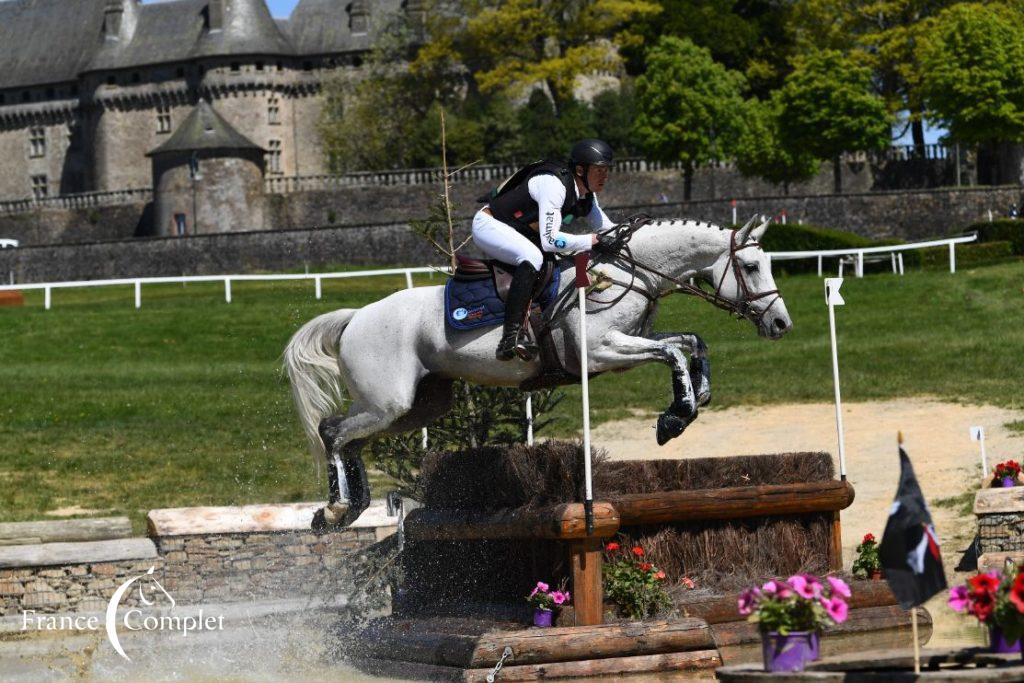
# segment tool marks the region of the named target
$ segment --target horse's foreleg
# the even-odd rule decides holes
[[[595,371],[627,369],[648,362],[655,361],[667,364],[672,369],[673,402],[658,419],[657,438],[659,446],[680,435],[697,416],[698,406],[690,376],[687,359],[680,345],[667,343],[661,340],[632,336],[613,330],[602,337],[592,349],[588,349],[592,361],[590,370]]]
[[[698,407],[709,404],[711,398],[710,375],[710,364],[707,347],[701,337],[692,333],[658,333],[649,337],[661,342],[680,346],[689,356],[689,362],[688,367],[690,378],[696,394]]]

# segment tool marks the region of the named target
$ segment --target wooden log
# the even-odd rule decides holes
[[[986,514],[1024,512],[1024,487],[1016,487],[1002,488],[982,488],[976,493],[974,505],[974,515]],[[984,484],[987,487],[992,479],[987,479]]]
[[[148,533],[152,537],[210,534],[282,532],[287,531],[309,531],[314,512],[321,507],[323,503],[277,504],[212,507],[194,507],[151,510],[147,516]],[[397,525],[397,517],[387,517],[384,501],[373,501],[369,507],[349,528],[370,528]]]
[[[686,616],[702,619],[711,624],[716,624],[734,621],[745,621],[746,617],[741,616],[738,612],[737,600],[735,595],[712,598],[678,605],[679,611]],[[851,611],[866,608],[897,605],[897,601],[886,581],[857,580],[850,583],[852,596],[847,601]]]
[[[612,502],[618,511],[621,525],[628,526],[687,521],[720,520],[766,516],[839,511],[853,503],[855,489],[846,481],[827,481],[806,483],[689,490],[638,494],[628,494],[616,497]]]
[[[910,612],[896,605],[850,610],[847,621],[828,629],[823,639],[856,633],[873,633],[883,631],[909,631],[911,627]],[[720,647],[739,645],[751,643],[760,643],[761,639],[756,623],[733,621],[710,626],[716,644]],[[919,629],[930,637],[932,621],[930,614],[922,607],[918,614]],[[891,639],[891,633],[886,637]]]
[[[116,561],[130,559],[148,559],[157,557],[156,547],[150,539],[143,538],[109,540],[68,543],[49,543],[33,545],[9,546],[0,548],[0,568],[32,567]]]
[[[1006,552],[991,552],[980,555],[977,563],[978,572],[1003,571],[1006,561],[1010,560],[1019,566],[1024,562],[1024,551],[1008,551]]]
[[[829,566],[831,571],[836,572],[842,571],[843,567],[841,522],[839,511],[834,511],[833,518],[829,551]]]
[[[126,517],[105,517],[100,518],[4,523],[0,523],[0,545],[23,545],[37,543],[95,541],[132,537],[131,521]]]
[[[601,624],[603,620],[602,551],[602,539],[589,538],[570,544],[570,559],[572,570],[572,590],[575,613],[575,625],[586,626]]]
[[[721,665],[721,660],[714,648],[709,650],[584,660],[527,665],[505,664],[496,680],[507,681],[534,681],[565,678],[601,676],[623,676],[645,673],[697,671],[712,669]],[[484,683],[492,668],[471,669],[465,673],[464,680],[475,683]]]
[[[411,511],[404,523],[406,537],[412,540],[468,540],[516,538],[525,539],[580,539],[587,538],[583,505],[574,503],[533,510],[518,509],[505,511],[482,513],[460,510],[433,510],[422,508]],[[594,502],[595,538],[606,538],[615,534],[619,527],[619,517],[611,503]]]

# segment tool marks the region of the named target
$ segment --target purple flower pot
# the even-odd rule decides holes
[[[553,614],[552,610],[539,609],[535,609],[533,615],[533,625],[539,627],[552,627],[552,618]]]
[[[1002,487],[1006,488],[1007,487],[1014,487],[1016,484],[1014,477],[1003,477],[1001,481]]]
[[[792,632],[787,635],[782,635],[776,632],[762,633],[762,646],[765,672],[788,672],[803,671],[807,663],[818,659],[820,652],[819,633],[815,632]]]
[[[992,653],[1016,653],[1021,652],[1021,645],[1019,640],[1009,643],[1005,640],[1001,627],[994,625],[989,625],[989,648]]]

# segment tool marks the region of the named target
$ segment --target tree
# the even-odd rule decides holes
[[[926,40],[918,47],[922,66],[921,91],[935,121],[948,129],[952,138],[963,142],[979,144],[997,141],[1024,141],[1024,33],[1022,13],[1006,6],[966,3],[950,7],[929,24]]]
[[[765,102],[754,98],[747,101],[744,106],[743,129],[736,143],[735,159],[738,170],[745,176],[757,176],[771,183],[783,185],[785,194],[789,194],[789,184],[810,179],[817,174],[820,164],[819,160],[802,148],[789,148],[782,142],[780,130],[781,103],[777,94]]]
[[[647,72],[636,80],[637,112],[635,128],[637,138],[651,158],[664,161],[682,161],[684,168],[684,196],[688,200],[691,195],[693,172],[698,165],[724,158],[731,154],[742,127],[743,100],[741,94],[745,81],[742,75],[714,62],[708,50],[697,46],[690,40],[664,36],[647,54]]]
[[[779,133],[784,146],[790,150],[803,150],[821,160],[831,159],[834,166],[835,193],[842,192],[840,156],[845,153],[882,148],[890,142],[891,117],[883,100],[872,91],[871,69],[860,65],[836,50],[821,50],[794,59],[794,70],[787,78],[778,95],[780,108]]]

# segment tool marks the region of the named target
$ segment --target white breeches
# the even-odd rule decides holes
[[[511,265],[529,262],[538,272],[543,264],[543,255],[539,247],[512,227],[498,220],[481,209],[474,217],[472,228],[473,241],[480,250],[489,257]]]

